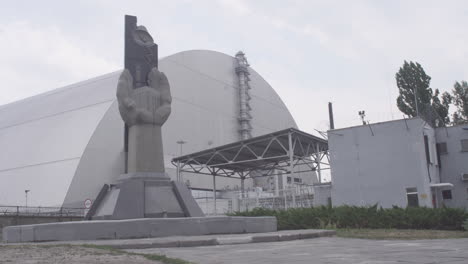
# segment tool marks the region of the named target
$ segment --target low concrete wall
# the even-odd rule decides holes
[[[67,217],[61,216],[63,217],[41,216],[15,216],[7,215],[9,216],[0,215],[0,240],[2,240],[2,229],[9,226],[26,225],[38,224],[47,223],[63,222],[76,221],[80,221],[84,219],[81,217]]]
[[[253,233],[266,232],[273,232],[277,230],[277,221],[275,217],[236,217],[227,216],[223,217],[203,217],[181,218],[150,218],[123,220],[103,220],[72,222],[68,222],[7,227],[3,229],[3,241],[8,243],[25,242],[58,241],[87,240],[108,239],[118,239],[141,238],[175,236],[187,236],[217,234]]]

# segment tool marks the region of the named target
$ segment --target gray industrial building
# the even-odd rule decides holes
[[[468,208],[468,125],[434,128],[420,118],[412,118],[331,130],[328,133],[330,162],[332,175],[331,196],[334,207],[343,204],[363,206],[377,204],[384,207],[398,206],[402,207],[411,206],[439,207],[443,206]]]
[[[468,208],[468,125],[461,125],[457,126],[436,129],[436,137],[439,154],[440,174],[440,180],[444,182],[448,182],[454,185],[453,188],[449,188],[442,194],[442,200],[444,204],[450,207],[455,207]]]
[[[0,145],[4,148],[0,155],[0,205],[24,205],[25,190],[29,190],[29,206],[50,206],[81,207],[86,199],[94,199],[103,185],[117,175],[124,173],[124,145],[123,122],[119,115],[116,92],[120,71],[98,77],[5,105],[0,106]],[[218,52],[203,50],[181,52],[159,60],[159,69],[166,74],[171,85],[173,112],[163,128],[163,139],[166,169],[172,179],[176,179],[176,170],[171,161],[174,157],[289,128],[297,128],[295,121],[286,107],[274,90],[258,73],[249,66],[242,52],[235,57]],[[212,176],[198,175],[185,172],[181,177],[192,189],[212,190]],[[220,178],[216,185],[219,190],[240,188],[239,179]],[[246,180],[246,188],[254,186],[252,180]]]

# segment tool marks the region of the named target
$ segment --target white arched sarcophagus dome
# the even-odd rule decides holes
[[[124,172],[123,129],[124,124],[119,114],[115,93],[120,71],[61,88],[0,107],[0,182],[0,205],[24,205],[24,190],[31,190],[28,204],[32,206],[52,206],[83,207],[83,203],[87,198],[94,199],[103,185]],[[177,141],[184,140],[183,153],[190,153],[240,140],[239,125],[239,82],[235,69],[238,61],[233,57],[219,52],[203,50],[195,50],[182,52],[160,59],[158,68],[166,74],[170,82],[173,99],[171,116],[163,128],[163,137],[166,171],[175,179],[175,168],[170,162],[172,158],[180,155],[180,146]],[[257,136],[291,127],[297,127],[293,118],[280,98],[268,83],[256,72],[250,68],[250,96],[252,136]],[[189,180],[191,188],[210,189],[212,178],[208,176],[184,173],[184,180]],[[236,179],[221,178],[216,182],[219,189],[238,186],[240,182]]]

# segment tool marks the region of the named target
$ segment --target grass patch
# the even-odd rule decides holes
[[[194,264],[191,262],[189,262],[181,259],[173,258],[168,257],[164,255],[152,254],[145,254],[139,253],[127,252],[123,250],[113,248],[109,246],[105,246],[88,244],[83,244],[85,245],[80,245],[81,247],[98,249],[107,251],[111,254],[119,254],[128,255],[141,256],[149,260],[154,261],[159,261],[166,264]]]
[[[336,229],[336,234],[338,237],[347,238],[373,239],[382,240],[408,240],[431,239],[443,239],[464,238],[468,238],[468,231],[458,231],[436,230],[417,230],[407,229],[403,230],[399,229]]]

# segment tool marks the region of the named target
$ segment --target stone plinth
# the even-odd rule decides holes
[[[192,196],[190,191],[185,184],[176,182],[170,180],[167,174],[163,173],[129,173],[120,176],[107,192],[104,198],[96,209],[96,213],[92,217],[93,220],[112,219],[116,220],[125,219],[155,217],[167,218],[182,217],[200,217],[204,215],[200,208]]]
[[[92,240],[103,239],[117,239],[140,238],[162,237],[173,236],[194,236],[199,235],[273,232],[277,230],[277,221],[275,217],[241,217],[221,216],[219,217],[199,217],[177,218],[152,218],[121,220],[103,220],[72,222],[67,222],[7,227],[3,229],[3,241],[7,243],[30,242],[53,241]]]

